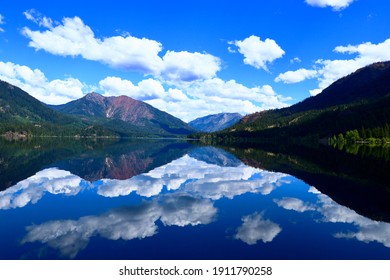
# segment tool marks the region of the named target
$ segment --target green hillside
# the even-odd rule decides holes
[[[88,124],[76,118],[62,114],[51,109],[21,89],[1,80],[0,83],[0,135],[5,135],[21,137],[28,136],[105,136],[114,136],[115,134],[100,126]]]

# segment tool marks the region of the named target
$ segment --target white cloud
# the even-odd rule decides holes
[[[288,84],[301,82],[307,79],[309,79],[314,78],[318,76],[318,74],[316,70],[309,70],[302,68],[295,71],[288,71],[284,73],[279,74],[278,77],[275,78],[275,82],[282,82]]]
[[[100,88],[104,91],[104,95],[109,96],[115,96],[126,95],[138,100],[142,100],[143,101],[152,99],[163,98],[165,97],[165,90],[161,83],[158,81],[150,78],[139,82],[138,85],[134,85],[131,81],[122,79],[118,77],[107,77],[99,82]]]
[[[160,72],[163,79],[168,81],[175,82],[189,82],[213,78],[220,69],[220,59],[216,57],[209,54],[194,53],[190,53],[186,51],[178,52],[171,51],[167,51],[163,58],[164,64],[164,69]]]
[[[299,199],[290,197],[286,197],[288,198],[278,199],[274,199],[274,202],[279,206],[287,210],[291,210],[299,212],[311,211],[315,210],[315,207]]]
[[[231,47],[229,45],[228,47],[228,51],[231,53],[237,53],[237,51]]]
[[[233,42],[229,42],[229,44],[234,45],[238,47],[238,52],[244,55],[244,63],[252,66],[258,69],[268,70],[267,64],[272,62],[277,59],[282,57],[285,53],[283,49],[273,40],[268,38],[264,41],[261,41],[260,37],[253,35],[241,41],[237,40]]]
[[[140,39],[129,35],[125,37],[117,36],[101,39],[95,38],[95,34],[89,26],[85,25],[83,21],[78,17],[72,18],[64,18],[61,25],[51,26],[43,25],[48,29],[44,32],[38,31],[33,31],[27,27],[23,28],[22,34],[31,40],[28,45],[37,50],[44,50],[54,55],[69,56],[80,56],[88,60],[98,61],[112,67],[117,68],[136,70],[146,73],[153,73],[157,71],[161,68],[162,61],[158,54],[162,48],[161,44],[156,41],[144,38]]]
[[[297,63],[301,63],[302,62],[300,58],[298,57],[294,57],[294,58],[290,60],[291,65],[292,64]]]
[[[242,218],[243,224],[238,228],[236,233],[235,238],[240,240],[249,245],[254,245],[260,240],[265,243],[270,242],[282,231],[281,227],[277,224],[269,220],[264,219],[262,214],[257,213],[253,213],[253,214],[246,216]]]
[[[0,14],[0,25],[1,25],[5,24],[5,20],[3,15]],[[0,32],[4,32],[5,30],[4,29],[0,27]]]
[[[355,0],[305,0],[306,3],[311,6],[320,7],[322,8],[327,7],[331,7],[336,11],[338,11],[347,7]]]
[[[144,74],[150,74],[172,83],[190,82],[201,79],[213,78],[220,69],[220,59],[209,54],[196,52],[192,53],[185,51],[177,52],[168,50],[163,57],[158,56],[162,49],[162,44],[157,41],[145,38],[138,38],[125,33],[121,36],[117,36],[102,38],[97,38],[91,28],[84,23],[79,17],[69,18],[64,18],[61,24],[55,23],[50,19],[42,16],[37,17],[30,10],[25,13],[26,18],[36,23],[47,30],[43,31],[34,31],[27,27],[22,28],[22,34],[31,40],[28,45],[37,50],[43,50],[54,55],[65,56],[80,56],[85,59],[102,63],[107,65],[113,68],[127,70],[138,71]]]
[[[52,19],[48,18],[40,13],[34,9],[29,9],[31,10],[28,10],[23,13],[26,18],[27,19],[34,22],[40,26],[46,27],[47,28],[51,28],[53,27],[53,23]]]
[[[19,87],[42,102],[50,104],[61,104],[83,97],[83,91],[89,88],[89,87],[82,83],[77,79],[69,77],[62,80],[58,79],[49,81],[41,70],[37,69],[32,69],[26,66],[15,64],[11,62],[0,62],[0,79]]]
[[[0,193],[0,209],[5,209],[20,208],[25,206],[30,203],[36,204],[47,192],[53,194],[77,195],[81,189],[80,183],[83,182],[81,178],[66,171],[55,168],[50,168],[41,171],[34,175],[1,192]]]

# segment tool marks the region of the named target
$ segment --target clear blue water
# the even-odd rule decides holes
[[[359,215],[355,210],[339,204],[316,188],[289,174],[257,168],[245,164],[235,156],[221,149],[212,147],[198,147],[182,143],[178,145],[165,144],[157,148],[153,144],[143,149],[132,146],[121,145],[119,150],[102,148],[96,154],[84,151],[67,154],[44,164],[34,166],[30,175],[6,188],[0,192],[0,259],[390,259],[390,223]],[[11,171],[3,166],[2,173]]]

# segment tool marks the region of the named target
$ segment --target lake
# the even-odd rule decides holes
[[[390,259],[390,194],[389,161],[380,156],[389,151],[358,152],[350,153],[329,147],[247,145],[223,147],[203,146],[185,141],[151,140],[115,140],[107,141],[52,139],[35,139],[25,142],[0,142],[0,259],[239,259]]]

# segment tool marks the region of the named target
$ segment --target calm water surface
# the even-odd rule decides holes
[[[256,149],[231,149],[231,153],[222,148],[197,146],[183,142],[153,141],[108,143],[80,142],[59,144],[54,141],[48,143],[0,143],[0,259],[390,259],[390,235],[389,212],[386,203],[390,204],[387,187],[376,187],[373,196],[362,194],[364,179],[350,180],[347,173],[319,169],[315,163],[304,161],[307,167],[300,167],[302,157],[281,156],[271,152],[260,152]]]

